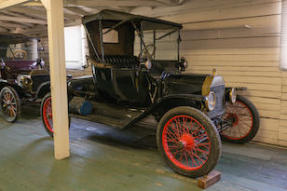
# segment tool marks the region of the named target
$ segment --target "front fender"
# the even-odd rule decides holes
[[[3,87],[9,86],[13,88],[18,94],[20,98],[26,97],[27,96],[23,89],[15,83],[11,83],[5,80],[0,80],[0,91],[1,91]]]
[[[156,120],[158,120],[159,121],[164,114],[171,109],[175,107],[182,106],[188,106],[201,110],[202,105],[204,102],[205,97],[201,95],[191,94],[170,94],[159,99],[149,108],[143,113],[139,116],[130,122],[125,128],[132,127],[133,124],[139,121],[147,116],[151,114],[155,116]]]
[[[158,120],[168,111],[173,108],[181,106],[188,106],[201,110],[204,105],[204,103],[205,97],[201,95],[191,94],[172,94],[161,98],[154,104],[150,110],[150,114],[151,112],[156,118]]]

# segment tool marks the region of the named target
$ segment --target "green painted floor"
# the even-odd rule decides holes
[[[57,162],[53,157],[53,140],[48,137],[42,126],[38,113],[38,107],[34,110],[30,108],[23,110],[23,116],[17,123],[9,124],[0,119],[0,191],[35,190],[86,191],[91,190],[96,191],[115,190],[120,191],[135,190],[150,191],[156,190],[168,191],[166,190],[177,191],[185,190],[194,191],[201,190],[196,185],[196,180],[178,175],[171,171],[161,159],[155,147],[153,132],[149,129],[138,128],[127,131],[122,131],[87,121],[73,118],[70,134],[71,144],[71,158]],[[206,190],[212,191],[272,191],[287,191],[287,150],[256,144],[236,145],[224,143],[222,157],[216,169],[222,172],[222,180]]]

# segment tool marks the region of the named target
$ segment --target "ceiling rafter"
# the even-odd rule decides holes
[[[65,4],[75,5],[79,5],[91,7],[105,6],[109,7],[110,6],[116,6],[127,7],[131,7],[143,5],[148,6],[163,6],[167,5],[165,3],[152,0],[113,0],[92,0],[94,1],[86,0],[64,0]]]
[[[20,24],[21,23],[7,22],[0,21],[0,25],[3,26],[11,28],[28,28],[30,27],[22,23]]]
[[[84,10],[80,7],[65,7],[66,11],[67,9],[72,15],[72,13],[78,15],[84,16],[85,15],[90,14],[90,13]]]
[[[15,13],[21,13],[29,16],[34,18],[41,19],[45,19],[46,21],[46,11],[44,10],[37,10],[32,8],[20,6],[18,7],[13,7],[8,10],[11,11]]]
[[[14,21],[26,23],[39,24],[46,24],[48,23],[44,20],[42,20],[30,18],[21,17],[9,16],[0,15],[0,21]]]
[[[199,0],[194,0],[190,4],[191,0],[64,0],[64,12],[65,26],[70,26],[77,25],[81,23],[81,17],[85,15],[91,14],[95,14],[104,9],[111,9],[149,16],[166,16],[172,13],[175,13],[182,10],[189,10],[190,6],[195,3],[197,6]],[[28,0],[6,0],[9,1],[17,1],[22,2],[26,1],[27,3],[16,6],[11,7],[0,12],[0,24],[2,28],[0,26],[0,33],[2,30],[9,31],[15,33],[31,34],[36,35],[45,35],[47,32],[46,10],[40,1]],[[1,0],[0,1],[0,8],[1,6]]]
[[[2,0],[0,3],[0,10],[1,10],[14,6],[21,4],[26,3],[30,1],[33,1],[31,0],[4,0],[4,1]]]

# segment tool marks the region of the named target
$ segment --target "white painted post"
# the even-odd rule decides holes
[[[59,160],[69,157],[70,153],[69,143],[68,112],[67,93],[66,70],[65,64],[64,29],[64,21],[63,4],[63,0],[41,0],[47,12],[48,31],[49,47],[49,51],[51,87],[53,117],[54,139],[54,152],[55,158]]]

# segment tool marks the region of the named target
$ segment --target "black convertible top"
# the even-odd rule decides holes
[[[82,23],[85,24],[97,20],[108,20],[113,21],[111,20],[118,21],[127,21],[125,22],[131,21],[138,22],[145,21],[152,22],[158,24],[164,24],[174,26],[172,27],[182,28],[182,26],[181,24],[168,21],[144,16],[131,14],[123,12],[111,10],[103,10],[99,12],[99,13],[91,15],[84,16],[82,19]]]

